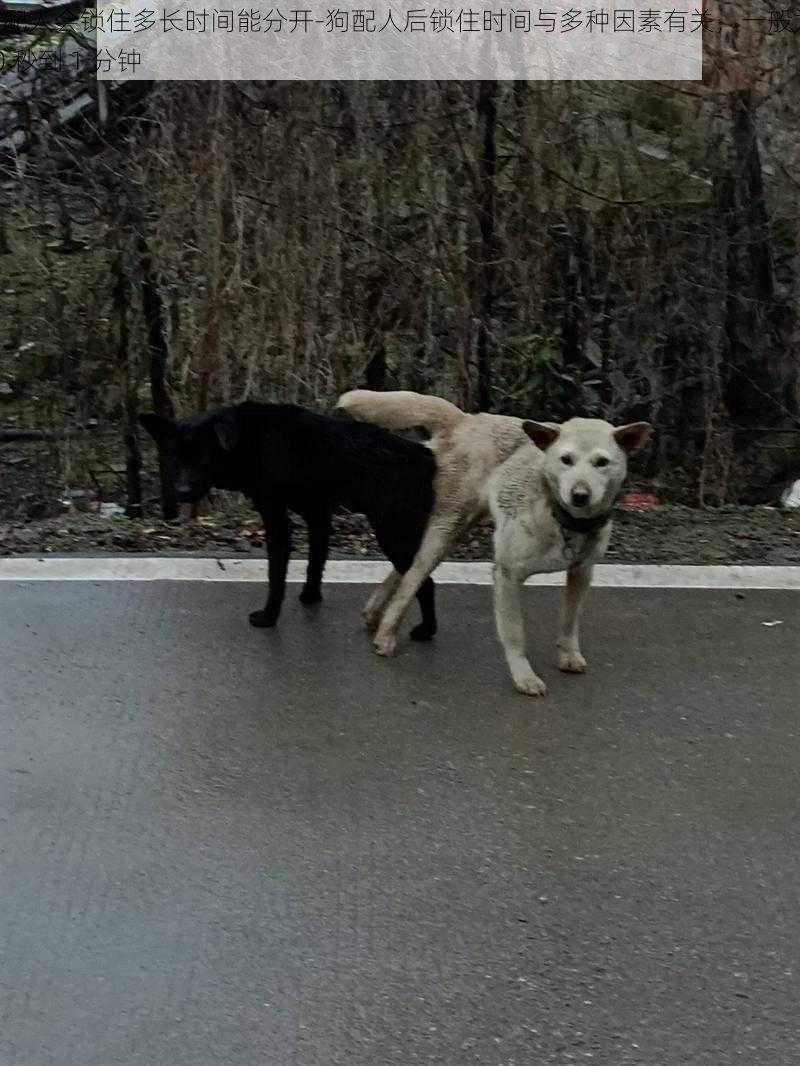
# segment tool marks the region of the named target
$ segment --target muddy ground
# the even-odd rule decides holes
[[[52,444],[8,444],[0,448],[0,555],[56,553],[189,553],[209,555],[263,554],[264,548],[261,521],[239,494],[218,493],[204,515],[192,518],[187,507],[179,522],[167,523],[160,521],[154,451],[147,449],[143,487],[145,518],[133,521],[121,513],[124,500],[124,464],[117,455],[93,446],[81,449],[78,443],[58,452]],[[619,508],[608,559],[617,562],[800,564],[800,512],[770,507],[729,507],[707,510],[672,505],[643,508]],[[331,557],[381,557],[365,519],[344,513],[336,517]],[[472,532],[452,551],[453,559],[489,559],[491,555],[491,525],[487,523]],[[295,552],[302,555],[306,549],[305,529],[299,520],[295,521]],[[630,489],[658,490],[658,486],[633,482]]]
[[[800,513],[768,508],[730,508],[704,511],[681,507],[653,507],[645,509],[619,508],[608,561],[707,564],[733,563],[766,564],[800,564]],[[0,521],[0,554],[186,553],[218,556],[264,553],[263,532],[259,518],[242,506],[233,506],[192,520],[189,515],[174,523],[166,523],[151,515],[142,520],[131,520],[122,515],[73,512],[37,521]],[[380,557],[380,552],[364,519],[346,513],[336,517],[331,557]],[[453,551],[452,559],[487,559],[491,557],[491,527],[488,522],[468,535]],[[296,521],[294,539],[295,551],[302,556],[307,546],[302,522]]]

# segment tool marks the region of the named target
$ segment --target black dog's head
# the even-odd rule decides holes
[[[238,441],[238,424],[234,410],[224,409],[203,415],[174,420],[152,413],[144,413],[139,416],[139,422],[156,441],[179,500],[188,503],[195,502],[206,496],[212,487],[237,488],[231,481],[230,457]]]

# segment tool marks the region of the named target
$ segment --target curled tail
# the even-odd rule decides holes
[[[408,391],[379,392],[367,390],[354,390],[341,395],[336,408],[345,411],[356,420],[373,423],[387,429],[397,430],[424,427],[434,436],[447,432],[466,416],[464,412],[453,404],[441,398]]]

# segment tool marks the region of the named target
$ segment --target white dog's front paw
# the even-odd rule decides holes
[[[517,690],[528,696],[544,696],[547,692],[547,688],[545,683],[528,665],[527,669],[520,669],[513,674],[513,678],[514,684]]]
[[[381,614],[380,609],[367,605],[362,612],[364,624],[368,631],[375,632],[380,624]]]
[[[397,641],[396,637],[392,632],[384,633],[378,632],[373,641],[373,646],[376,653],[381,656],[388,657],[392,656],[395,652]]]
[[[582,654],[576,650],[559,650],[558,659],[558,666],[561,671],[573,673],[585,673],[587,664],[586,660]]]

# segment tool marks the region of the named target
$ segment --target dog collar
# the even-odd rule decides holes
[[[551,495],[551,506],[553,517],[563,530],[584,535],[595,533],[605,526],[611,520],[611,511],[604,512],[594,516],[585,518],[576,517],[568,511]]]

